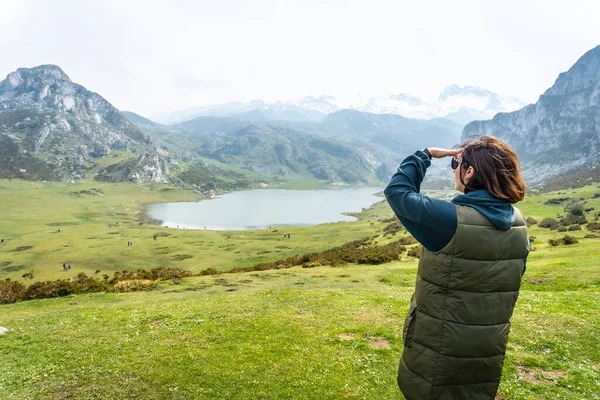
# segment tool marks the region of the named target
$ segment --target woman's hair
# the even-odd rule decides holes
[[[465,193],[476,190],[486,190],[495,197],[514,203],[523,200],[525,193],[525,184],[520,172],[520,163],[514,150],[506,143],[491,136],[482,136],[478,138],[465,141],[460,147],[462,151],[462,160],[459,175],[461,182],[465,188]],[[466,183],[462,180],[469,165],[473,167],[474,173],[470,180]]]

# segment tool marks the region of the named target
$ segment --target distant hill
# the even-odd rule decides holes
[[[376,114],[361,112],[353,110],[341,110],[327,116],[321,124],[322,129],[347,138],[359,138],[397,154],[408,154],[418,149],[430,146],[451,147],[459,142],[462,126],[450,120],[440,119],[424,120],[410,119],[398,115],[386,114]]]
[[[127,111],[122,111],[122,114],[132,123],[140,129],[144,131],[148,131],[160,133],[161,132],[171,132],[171,130],[166,126],[152,121],[140,115],[133,112]]]
[[[193,137],[199,144],[193,149],[198,155],[270,176],[287,179],[294,178],[314,178],[329,182],[350,183],[367,183],[377,181],[376,170],[381,164],[381,158],[367,149],[318,135],[308,133],[278,125],[241,123],[237,125],[234,120],[199,117],[185,123],[184,132]]]
[[[452,146],[458,143],[462,126],[449,120],[414,120],[394,115],[378,115],[349,110],[343,110],[329,115],[321,123],[280,121],[274,122],[257,121],[252,123],[234,118],[200,117],[182,123],[168,126],[169,128],[187,134],[192,142],[199,144],[192,150],[199,155],[268,175],[284,178],[305,177],[332,182],[348,183],[387,182],[396,170],[399,161],[416,150],[429,146]],[[436,180],[441,171],[434,168],[430,175],[431,180]]]
[[[353,98],[339,99],[332,96],[307,96],[298,101],[278,102],[269,103],[263,100],[254,100],[247,103],[232,102],[155,115],[153,119],[166,124],[174,124],[190,120],[200,116],[224,117],[250,121],[268,121],[319,122],[329,114],[346,109],[375,114],[394,114],[413,119],[427,119],[446,118],[463,125],[469,122],[493,117],[496,113],[517,110],[526,104],[515,97],[505,97],[479,87],[450,85],[443,90],[436,101],[428,102],[414,96],[402,93],[373,97],[359,95]]]
[[[536,103],[514,112],[497,114],[493,119],[486,121],[476,121],[465,126],[462,135],[463,139],[475,135],[487,134],[496,136],[505,140],[513,146],[519,154],[527,183],[533,186],[547,186],[559,183],[567,186],[600,178],[600,45],[584,54],[568,71],[560,74],[553,86],[542,95]]]

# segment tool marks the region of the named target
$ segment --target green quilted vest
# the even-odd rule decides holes
[[[527,227],[521,211],[515,209],[516,219],[511,229],[507,231],[497,229],[486,217],[471,207],[457,206],[457,230],[448,245],[438,252],[431,252],[423,248],[419,264],[415,290],[403,330],[404,350],[399,368],[398,383],[407,400],[442,399],[494,399],[500,380],[510,326],[510,319],[517,300],[526,255]]]

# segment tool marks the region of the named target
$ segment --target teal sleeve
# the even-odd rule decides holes
[[[407,157],[401,164],[384,191],[387,201],[396,215],[408,231],[426,248],[431,251],[439,251],[449,243],[456,231],[457,221],[456,206],[450,202],[431,198],[420,193],[420,187],[431,161],[427,154],[422,151],[418,151]]]

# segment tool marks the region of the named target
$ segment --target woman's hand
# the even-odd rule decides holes
[[[427,149],[433,158],[441,158],[449,156],[456,156],[462,152],[462,149],[447,149],[432,147],[428,147]]]

